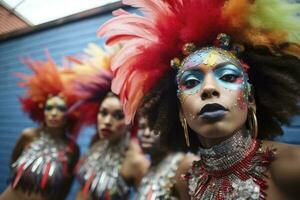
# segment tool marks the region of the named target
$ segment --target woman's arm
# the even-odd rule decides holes
[[[182,178],[182,175],[186,174],[191,167],[193,162],[194,161],[199,160],[199,157],[198,157],[193,154],[186,154],[180,163],[176,172],[176,174],[175,178],[176,178],[175,188],[177,191],[179,195],[181,200],[185,200],[190,199],[188,185],[187,181]]]
[[[81,187],[80,189],[77,193],[76,198],[75,196],[75,200],[91,200],[93,199],[89,196],[91,195],[87,195],[85,197],[82,193]]]
[[[123,179],[128,182],[133,182],[134,186],[137,187],[139,186],[140,182],[145,174],[146,174],[150,166],[150,162],[142,152],[141,148],[136,140],[131,140],[127,152],[125,153],[125,157],[120,170],[120,173]]]
[[[278,143],[274,142],[268,142],[277,149],[275,159],[272,163],[270,167],[271,176],[274,181],[274,183],[278,186],[279,190],[292,199],[300,197],[299,196],[300,174],[300,148],[296,146],[285,144]]]

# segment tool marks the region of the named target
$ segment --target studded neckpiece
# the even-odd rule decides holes
[[[128,146],[130,135],[128,134],[123,138],[116,144],[110,144],[108,140],[101,140],[92,146],[92,147],[88,152],[79,162],[76,168],[77,177],[82,185],[82,191],[83,195],[89,194],[94,199],[126,199],[128,194],[129,189],[126,183],[123,179],[119,172],[123,161],[125,152]]]
[[[190,194],[193,199],[198,199],[202,200],[213,199],[221,200],[226,199],[245,199],[249,200],[260,199],[266,199],[266,195],[265,190],[267,186],[264,178],[266,178],[266,172],[271,162],[274,158],[274,150],[270,149],[262,150],[260,141],[252,139],[250,134],[246,131],[239,131],[231,137],[220,144],[208,149],[199,148],[199,152],[200,160],[193,163],[193,165],[189,172],[185,176],[189,183]]]

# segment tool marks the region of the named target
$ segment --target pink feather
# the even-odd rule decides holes
[[[224,4],[224,0],[127,0],[123,0],[123,3],[138,8],[143,14],[143,16],[132,14],[122,10],[118,10],[114,12],[115,17],[101,26],[98,31],[98,35],[108,37],[107,44],[114,44],[120,41],[123,45],[122,50],[116,55],[112,59],[111,67],[114,77],[112,84],[112,91],[120,95],[126,117],[126,122],[131,122],[138,107],[144,95],[153,87],[166,71],[170,70],[169,64],[171,59],[175,57],[182,57],[181,50],[182,46],[188,42],[193,42],[199,46],[206,45],[214,39],[217,34],[223,31],[226,26],[226,22],[221,18],[221,10]]]

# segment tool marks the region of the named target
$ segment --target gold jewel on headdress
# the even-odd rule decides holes
[[[176,58],[173,58],[170,62],[171,67],[175,69],[179,69],[179,68],[181,64],[181,62],[179,58],[175,57]]]
[[[208,48],[213,50],[212,51],[208,53],[207,57],[203,60],[203,64],[210,66],[214,66],[217,60],[217,58],[219,54],[218,48],[225,50],[226,51],[221,54],[224,54],[229,57],[233,60],[235,60],[235,64],[240,62],[238,58],[240,54],[245,50],[244,46],[239,44],[231,44],[231,37],[228,35],[224,33],[219,33],[221,34],[218,34],[215,41],[214,42],[215,49],[213,48]],[[195,52],[197,49],[195,44],[190,42],[185,44],[182,49],[182,54],[186,57]],[[172,59],[170,63],[171,67],[175,69],[179,69],[182,64],[182,61],[177,57],[176,57]]]
[[[193,43],[186,43],[182,48],[182,52],[184,56],[187,56],[191,54],[195,51],[196,51],[196,45]],[[179,69],[181,65],[182,64],[180,59],[177,57],[173,58],[170,62],[170,66],[175,69]]]
[[[196,51],[196,45],[193,43],[187,43],[183,46],[182,51],[182,53],[186,56],[190,55],[191,54],[195,51]]]

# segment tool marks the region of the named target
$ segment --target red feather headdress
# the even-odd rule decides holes
[[[127,122],[132,121],[135,113],[143,97],[167,71],[171,69],[169,61],[175,57],[183,58],[182,47],[187,43],[193,43],[198,47],[211,46],[219,33],[225,33],[229,34],[234,42],[239,44],[264,45],[270,48],[271,50],[286,42],[291,42],[296,44],[287,48],[286,52],[295,55],[300,55],[300,50],[299,45],[295,43],[300,41],[298,36],[300,31],[299,20],[295,18],[294,14],[298,12],[299,4],[289,5],[278,0],[174,0],[123,0],[123,3],[138,8],[142,12],[144,16],[130,13],[121,9],[113,12],[115,17],[102,25],[98,31],[98,36],[108,36],[107,44],[113,44],[121,42],[123,47],[112,60],[111,67],[113,71],[114,77],[112,84],[112,91],[119,95],[123,104]]]
[[[75,77],[75,73],[69,68],[61,68],[60,70],[50,55],[47,54],[47,60],[43,61],[30,59],[25,59],[24,62],[33,73],[34,74],[30,75],[19,73],[15,74],[23,80],[19,82],[19,86],[23,87],[27,90],[25,95],[20,100],[24,112],[29,114],[31,119],[38,122],[43,123],[45,118],[44,115],[44,107],[46,102],[49,97],[58,95],[63,97],[68,107],[69,108],[75,104],[78,100],[78,96],[74,92],[72,87],[72,83]],[[69,109],[67,115],[68,121],[71,126],[71,134],[75,134],[79,129],[76,122],[79,117],[79,113],[73,109]]]
[[[85,53],[80,55],[78,58],[74,57],[68,57],[67,59],[71,62],[72,68],[76,73],[76,80],[74,85],[77,95],[80,96],[80,102],[79,109],[83,114],[81,118],[81,123],[85,125],[91,125],[96,124],[97,120],[97,115],[101,101],[111,90],[112,74],[109,67],[110,65],[111,58],[120,47],[108,48],[109,47],[102,48],[95,44],[89,44],[88,48],[85,49]]]

